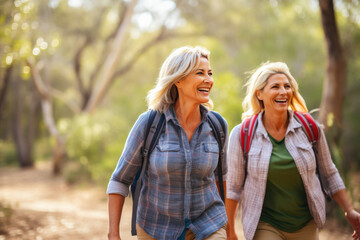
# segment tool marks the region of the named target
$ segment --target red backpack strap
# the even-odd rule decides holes
[[[241,126],[241,145],[244,155],[247,155],[250,149],[251,142],[253,133],[257,125],[257,121],[258,114],[256,114],[244,120]]]
[[[316,165],[316,172],[319,178],[322,190],[327,200],[330,201],[331,199],[331,194],[330,194],[325,190],[324,185],[324,179],[323,181],[321,174],[320,176],[320,171],[318,165],[318,155],[317,144],[316,144],[319,138],[319,131],[320,133],[318,126],[316,122],[313,118],[309,113],[303,113],[294,111],[294,117],[297,121],[301,123],[304,130],[311,144],[315,155]]]
[[[315,121],[312,116],[308,113],[302,113],[295,111],[294,112],[294,117],[301,123],[310,142],[313,146],[315,145],[319,138],[319,130],[317,125]]]
[[[244,161],[245,176],[244,183],[247,175],[247,173],[248,153],[250,149],[251,143],[253,136],[253,134],[257,126],[257,120],[258,114],[257,114],[245,119],[241,125],[241,147],[243,151]]]

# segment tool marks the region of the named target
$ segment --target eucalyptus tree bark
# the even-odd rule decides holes
[[[66,155],[65,144],[65,137],[61,136],[55,122],[53,111],[52,102],[51,90],[47,87],[43,81],[38,68],[36,64],[33,59],[28,59],[28,64],[31,70],[32,78],[36,88],[41,98],[41,102],[43,117],[46,126],[51,136],[55,138],[56,142],[55,148],[53,154],[53,173],[56,175],[60,174],[62,169],[62,165],[63,159]]]
[[[128,72],[140,57],[143,54],[153,46],[169,38],[177,36],[175,33],[170,33],[164,24],[157,35],[142,44],[136,52],[127,60],[122,61],[120,58],[125,49],[122,48],[124,44],[124,40],[129,29],[133,12],[138,0],[133,0],[123,5],[121,9],[122,13],[116,28],[108,37],[105,41],[105,46],[88,80],[81,75],[82,63],[82,56],[85,50],[92,47],[92,43],[96,42],[96,34],[92,35],[85,35],[84,42],[75,53],[73,65],[80,95],[82,99],[81,107],[75,107],[68,103],[66,104],[73,110],[74,114],[85,113],[90,113],[94,112],[116,79]],[[60,136],[55,123],[51,102],[51,98],[62,94],[44,84],[35,63],[30,58],[27,63],[30,66],[34,82],[41,97],[42,103],[43,117],[49,132],[56,140],[57,145],[54,151],[54,172],[59,174],[61,170],[62,159],[66,154],[65,144],[66,136]],[[102,19],[100,16],[94,27],[92,32],[97,32]],[[98,15],[103,17],[103,14]]]
[[[340,137],[343,109],[344,93],[346,78],[346,63],[344,57],[337,26],[334,10],[334,5],[332,0],[319,0],[319,2],[321,13],[322,24],[326,41],[328,62],[327,60],[326,78],[324,84],[320,109],[319,120],[328,129],[330,126],[326,123],[333,122],[332,129],[332,141],[338,145]]]
[[[133,12],[138,0],[133,0],[130,4],[124,5],[122,9],[121,17],[117,25],[116,31],[109,35],[106,40],[105,45],[110,47],[105,48],[102,55],[99,58],[95,68],[94,68],[89,80],[89,83],[87,87],[82,86],[81,88],[85,89],[86,94],[82,94],[85,105],[80,108],[85,112],[90,113],[95,111],[97,106],[103,99],[113,83],[120,77],[130,71],[139,58],[148,50],[155,45],[167,39],[179,36],[174,32],[170,32],[165,26],[165,22],[159,31],[154,37],[143,43],[135,53],[126,61],[121,61],[120,58],[123,52],[122,48],[126,34],[130,26],[130,22]],[[91,47],[91,42],[87,36],[83,44],[78,50],[74,61],[75,65],[74,67],[78,82],[82,82],[82,78],[79,70],[81,67],[80,59],[83,52],[87,47]],[[98,82],[95,84],[95,79]],[[100,18],[98,22],[102,21]]]
[[[96,107],[103,98],[105,94],[108,90],[111,84],[111,79],[114,73],[119,59],[121,54],[121,51],[124,39],[130,24],[133,13],[134,8],[139,0],[132,0],[128,7],[121,25],[118,29],[115,38],[113,42],[112,50],[108,56],[105,62],[103,73],[100,77],[101,80],[95,86],[94,92],[90,98],[86,107],[85,106],[85,111],[91,113],[95,110]]]

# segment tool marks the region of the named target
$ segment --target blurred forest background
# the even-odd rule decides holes
[[[133,0],[0,0],[0,168],[9,166],[25,168],[35,167],[42,162],[51,162],[53,175],[62,175],[69,184],[96,184],[104,189],[122,151],[127,135],[138,116],[147,109],[145,97],[156,81],[161,64],[173,49],[185,45],[200,45],[209,49],[215,84],[211,93],[217,111],[226,118],[231,129],[240,122],[242,111],[241,103],[245,93],[244,84],[250,71],[267,61],[282,61],[287,63],[300,88],[309,110],[321,108],[318,121],[324,123],[334,160],[346,182],[355,203],[359,203],[359,195],[350,181],[360,168],[360,76],[360,0],[336,0],[332,1],[300,0]],[[327,30],[326,10],[334,9],[337,28]],[[339,84],[331,89],[326,88],[334,75]],[[323,96],[332,91],[329,99]],[[335,48],[335,56],[331,53]]]

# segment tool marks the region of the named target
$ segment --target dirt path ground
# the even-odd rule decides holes
[[[107,207],[106,196],[104,190],[96,188],[88,188],[84,189],[68,186],[61,177],[52,177],[49,164],[41,164],[33,169],[23,170],[16,168],[0,168],[0,202],[10,204],[14,211],[11,218],[10,222],[6,227],[7,235],[0,235],[0,240],[80,240],[84,239],[89,240],[93,240],[106,239],[107,229]],[[123,219],[121,225],[122,240],[131,240],[137,238],[130,236],[131,203],[131,199],[127,198],[125,202],[125,207],[123,211]],[[348,229],[345,233],[339,229],[333,227],[329,227],[321,231],[320,240],[334,240],[351,239]],[[239,236],[243,237],[240,229]]]

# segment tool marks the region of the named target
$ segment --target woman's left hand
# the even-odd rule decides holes
[[[354,232],[352,236],[355,240],[360,240],[360,214],[356,211],[354,209],[350,211],[345,213],[345,215],[347,219],[352,226],[354,230]]]

